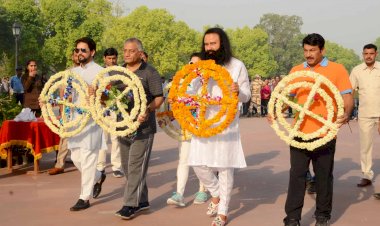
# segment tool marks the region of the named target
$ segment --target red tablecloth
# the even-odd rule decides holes
[[[7,156],[7,153],[5,149],[13,145],[18,145],[26,147],[30,149],[35,159],[39,159],[42,157],[42,153],[51,151],[58,150],[60,138],[57,134],[53,133],[46,125],[42,119],[38,119],[37,121],[33,122],[18,122],[11,120],[4,121],[0,130],[0,155],[4,160]]]

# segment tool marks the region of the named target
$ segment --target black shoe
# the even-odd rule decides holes
[[[151,207],[150,206],[149,202],[141,202],[143,203],[139,203],[139,206],[135,208],[135,213],[137,213],[141,211],[147,210]]]
[[[329,218],[325,217],[316,217],[316,222],[315,226],[330,226]]]
[[[357,187],[365,187],[371,185],[372,185],[372,181],[368,179],[364,178],[363,177],[357,185]]]
[[[293,219],[284,219],[284,226],[300,226],[300,224],[299,220]]]
[[[89,200],[85,200],[87,201],[80,199],[79,199],[75,205],[70,208],[70,211],[78,211],[86,209],[90,207],[90,205]]]
[[[102,183],[104,182],[106,178],[106,175],[104,171],[105,170],[101,171],[101,177],[100,181],[99,181],[94,185],[93,190],[93,198],[97,198],[100,195],[102,187]]]
[[[380,199],[380,193],[374,193],[373,195],[376,199]]]
[[[138,207],[123,206],[122,209],[121,209],[115,213],[115,215],[122,218],[122,219],[126,219],[127,220],[132,218],[136,215],[135,214],[136,211],[135,211]]]

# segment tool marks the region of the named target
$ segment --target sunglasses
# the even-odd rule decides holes
[[[79,53],[81,51],[83,53],[87,53],[87,51],[89,51],[84,48],[76,48],[74,49],[75,53]]]

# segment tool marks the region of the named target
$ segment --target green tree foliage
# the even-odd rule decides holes
[[[156,9],[150,10],[144,6],[136,9],[128,16],[119,18],[115,21],[114,25],[108,29],[103,37],[104,46],[117,48],[122,53],[123,44],[126,39],[132,37],[137,37],[143,42],[144,48],[149,56],[149,63],[153,64],[162,75],[166,77],[170,77],[185,64],[189,61],[189,57],[191,53],[200,49],[200,34],[194,30],[189,28],[188,25],[181,21],[175,21],[173,16],[163,9]],[[122,59],[121,53],[119,58]]]
[[[8,22],[7,30],[9,31],[6,36],[8,40],[12,39],[13,34],[12,33],[11,27],[14,21],[16,21],[22,25],[21,34],[19,41],[19,64],[23,65],[27,60],[32,58],[37,60],[37,61],[41,62],[41,46],[43,46],[44,38],[43,33],[43,29],[41,17],[41,12],[39,7],[34,0],[2,0],[2,6],[6,13],[6,19]],[[9,46],[13,50],[15,49],[13,40]],[[10,38],[9,35],[12,35]]]
[[[376,51],[380,52],[380,37],[379,37],[375,40],[374,44],[377,46],[378,50]],[[377,61],[380,61],[380,54],[378,54],[376,58]]]
[[[142,40],[145,50],[149,55],[149,63],[153,64],[164,77],[170,77],[188,61],[191,53],[200,50],[202,34],[188,27],[186,23],[175,20],[174,16],[164,9],[150,9],[142,7],[136,9],[126,16],[122,14],[121,0],[113,4],[108,0],[0,0],[0,34],[1,38],[0,47],[1,69],[2,73],[14,73],[15,44],[11,26],[16,21],[23,25],[19,44],[19,63],[23,65],[26,60],[32,58],[37,59],[40,72],[51,74],[71,66],[71,56],[75,40],[84,36],[91,36],[97,42],[97,52],[95,61],[102,64],[102,53],[106,48],[113,47],[119,50],[119,64],[123,64],[123,43],[127,38],[136,37]],[[297,16],[288,16],[273,14],[264,14],[256,28],[246,27],[226,30],[231,39],[234,54],[246,64],[250,75],[259,74],[265,77],[282,74],[287,74],[291,67],[302,62],[303,58],[301,43],[303,36],[299,31],[303,20]],[[344,64],[349,71],[358,61],[358,57],[353,52],[331,42],[328,46],[327,55],[330,59]],[[380,47],[380,37],[374,42]]]
[[[41,5],[46,31],[45,29],[46,39],[42,51],[43,52],[44,62],[51,66],[51,71],[57,71],[62,70],[71,65],[71,56],[74,45],[74,41],[79,38],[84,36],[88,36],[94,39],[97,44],[97,48],[98,52],[102,50],[101,42],[103,33],[107,25],[113,21],[113,18],[111,13],[112,9],[111,3],[105,0],[68,0],[64,1],[58,0],[41,0]],[[97,60],[101,60],[101,54],[97,54]]]
[[[300,42],[302,39],[301,34],[302,18],[297,16],[292,16],[273,14],[264,14],[260,19],[260,22],[258,26],[263,29],[268,33],[269,37],[270,52],[273,54],[274,60],[278,63],[278,68],[275,72],[276,75],[284,74],[288,74],[292,66],[302,61],[302,53],[300,47]]]
[[[325,56],[330,60],[338,63],[343,64],[348,71],[349,72],[357,65],[361,63],[359,56],[355,54],[354,50],[345,48],[338,44],[328,41],[326,41],[325,47],[326,51]]]
[[[246,27],[242,28],[238,28],[233,30],[226,30],[230,38],[234,55],[245,63],[250,76],[252,77],[256,74],[266,77],[275,73],[278,67],[277,63],[274,60],[269,50],[268,35],[265,31],[260,28],[253,28]]]

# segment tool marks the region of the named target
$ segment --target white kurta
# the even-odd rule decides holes
[[[79,148],[89,150],[98,150],[107,148],[105,140],[103,134],[103,130],[100,126],[96,124],[92,118],[91,118],[86,125],[82,131],[78,134],[72,137],[68,137],[68,149]],[[82,78],[87,84],[91,85],[96,76],[100,71],[104,69],[104,68],[92,61],[83,67],[79,66],[72,69],[75,73],[79,74]],[[73,93],[73,103],[79,102],[77,93]],[[74,118],[79,114],[75,111],[73,118]]]
[[[246,163],[241,143],[239,128],[239,110],[238,110],[233,121],[228,128],[227,128],[221,133],[208,138],[203,138],[192,135],[188,163],[193,166],[202,166],[228,168],[230,167],[237,168],[241,168],[246,167]],[[247,69],[243,63],[235,58],[232,59],[225,67],[229,72],[233,80],[239,84],[239,102],[246,102],[250,100],[251,96]],[[217,96],[221,96],[222,92],[215,82],[209,82],[208,89],[213,97]],[[207,113],[207,116],[213,115],[218,111],[218,107],[210,107],[210,109]]]

